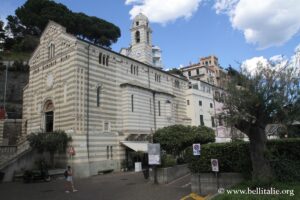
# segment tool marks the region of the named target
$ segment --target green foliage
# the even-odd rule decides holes
[[[67,134],[63,131],[58,130],[53,132],[45,133],[39,132],[41,133],[31,133],[27,138],[31,147],[34,149],[38,150],[40,153],[45,152],[50,152],[50,154],[53,154],[58,152],[61,153],[65,152],[67,147],[68,142],[72,140]]]
[[[211,159],[218,159],[220,172],[236,172],[243,173],[247,178],[251,177],[251,173],[252,169],[251,160],[249,152],[249,143],[245,142],[234,142],[230,143],[206,144],[201,146],[201,156],[192,156],[192,149],[190,146],[185,152],[185,158],[189,165],[190,170],[194,173],[207,172],[211,172]],[[271,140],[267,142],[268,151],[266,157],[270,163],[275,175],[277,180],[283,181],[287,181],[300,180],[300,139],[282,139],[278,140]]]
[[[183,73],[180,69],[174,68],[173,68],[167,72],[173,74],[178,75],[184,77]]]
[[[256,133],[252,131],[256,128],[260,128],[264,129],[267,124],[277,123],[286,124],[293,122],[296,118],[300,116],[300,86],[299,79],[295,78],[297,73],[295,68],[288,66],[291,64],[287,63],[281,70],[274,70],[275,66],[270,63],[266,68],[258,64],[257,72],[252,74],[244,70],[240,73],[235,73],[231,78],[231,80],[227,86],[226,90],[227,94],[224,106],[225,106],[225,114],[229,123],[233,125],[241,131],[248,135]]]
[[[5,46],[7,50],[22,51],[33,51],[38,43],[38,38],[50,20],[54,21],[66,27],[68,32],[98,45],[109,46],[117,41],[121,34],[119,28],[113,24],[99,18],[87,15],[83,13],[75,13],[68,9],[65,5],[49,0],[27,0],[24,5],[16,9],[16,16],[8,16],[7,19],[8,23],[5,31],[14,37],[7,38],[5,42]]]
[[[207,172],[211,172],[211,159],[218,159],[219,163],[219,168],[220,172],[238,172],[243,173],[246,177],[250,176],[252,168],[251,167],[251,161],[249,153],[249,144],[244,142],[234,142],[230,143],[222,143],[206,144],[201,146],[201,156],[193,156],[192,150],[191,146],[187,149],[184,156],[189,165],[190,170],[194,173]]]
[[[176,165],[176,160],[173,155],[167,154],[163,154],[161,158],[161,167],[171,167]]]
[[[215,137],[214,132],[212,129],[202,126],[197,127],[193,126],[193,127],[189,126],[179,125],[174,125],[166,127],[157,130],[154,135],[154,142],[156,143],[160,143],[162,149],[166,151],[168,154],[179,155],[186,147],[190,146],[194,143],[199,143],[203,144],[215,141]]]

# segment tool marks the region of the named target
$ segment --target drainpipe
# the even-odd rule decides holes
[[[156,113],[155,100],[155,93],[153,90],[153,101],[154,115],[154,133],[156,130]]]
[[[90,157],[89,146],[89,75],[90,59],[90,43],[88,46],[87,64],[87,135],[86,139],[87,151],[88,161]]]

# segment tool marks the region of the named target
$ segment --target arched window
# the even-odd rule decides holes
[[[102,64],[105,65],[106,63],[106,57],[107,56],[103,55],[102,60]]]
[[[147,33],[147,42],[149,45],[150,41],[150,35],[148,31]]]
[[[48,47],[48,59],[50,59],[54,57],[55,55],[55,46],[52,42]]]
[[[131,98],[131,109],[133,113],[134,111],[134,95],[132,93]]]
[[[106,59],[106,66],[108,66],[109,60],[109,56],[107,54]]]
[[[136,43],[139,43],[140,41],[140,32],[138,31],[136,31],[135,36]]]
[[[100,100],[101,90],[101,86],[98,86],[97,89],[97,98],[96,103],[97,101],[97,107],[101,106],[100,105]]]
[[[99,64],[102,64],[102,53],[99,53]]]

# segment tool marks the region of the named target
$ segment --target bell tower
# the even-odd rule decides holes
[[[130,28],[131,34],[131,50],[129,54],[129,56],[141,62],[143,62],[150,65],[153,65],[152,48],[152,31],[150,27],[149,26],[149,21],[147,17],[144,14],[140,13],[134,18],[131,29]]]

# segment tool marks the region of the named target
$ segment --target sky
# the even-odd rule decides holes
[[[105,20],[113,23],[121,29],[121,36],[116,43],[112,45],[112,49],[117,52],[123,47],[128,47],[130,43],[130,31],[131,21],[134,16],[140,12],[148,16],[153,33],[153,44],[159,46],[162,50],[162,56],[164,68],[167,69],[175,67],[186,66],[191,63],[197,63],[200,57],[215,55],[219,58],[220,65],[225,68],[230,65],[236,68],[242,63],[273,58],[279,55],[284,55],[285,59],[293,56],[296,48],[300,43],[300,5],[299,0],[182,0],[87,0],[83,1],[65,0],[55,0],[64,4],[71,10],[75,12],[83,12],[91,16],[96,16]],[[13,14],[16,8],[24,4],[25,0],[0,0],[0,19],[5,19],[7,15]]]

